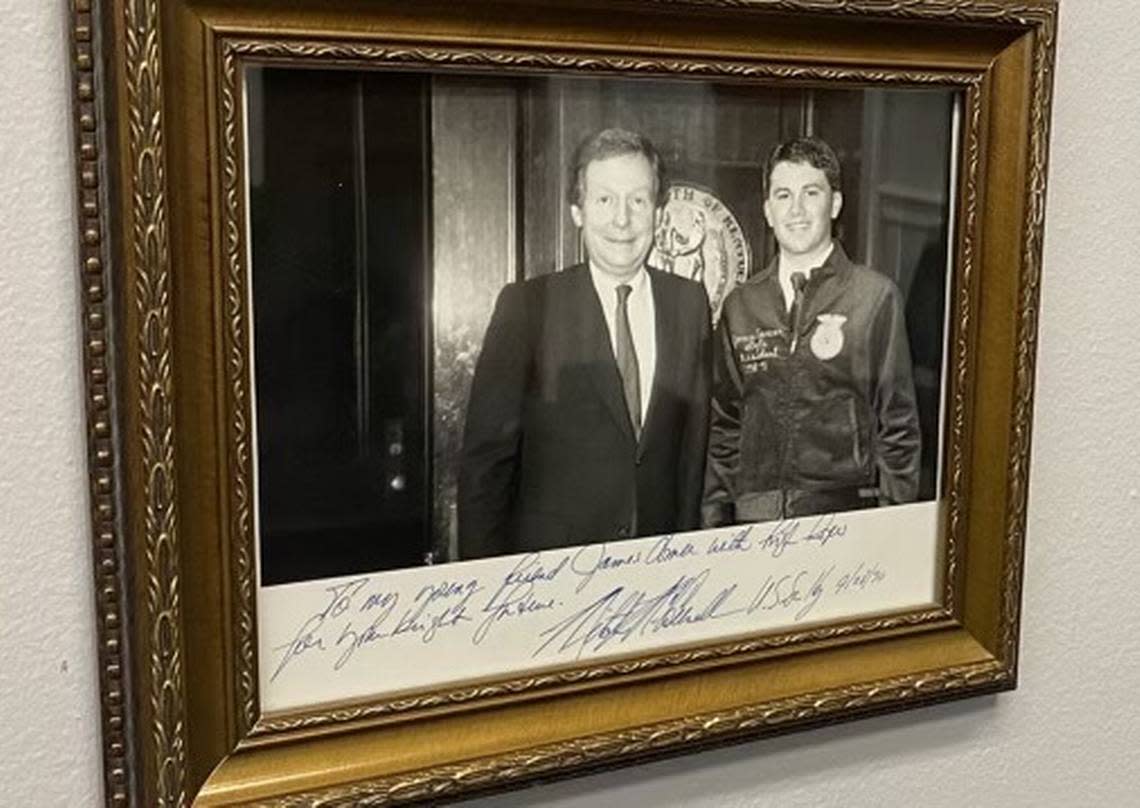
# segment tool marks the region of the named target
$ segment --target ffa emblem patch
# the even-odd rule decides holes
[[[844,334],[842,328],[847,319],[845,315],[831,314],[822,314],[817,317],[818,324],[811,338],[810,346],[814,355],[821,360],[829,360],[837,356],[842,350],[844,343]]]

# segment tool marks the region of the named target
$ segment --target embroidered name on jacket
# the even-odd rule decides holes
[[[758,329],[750,333],[732,336],[733,346],[741,372],[747,375],[753,374],[765,368],[767,359],[784,358],[787,354],[787,335],[780,329]]]

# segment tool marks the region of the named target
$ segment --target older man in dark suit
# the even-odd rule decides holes
[[[478,360],[467,415],[458,495],[460,556],[468,558],[665,533],[698,527],[707,432],[711,341],[707,298],[701,284],[645,267],[665,191],[663,161],[646,137],[611,128],[586,140],[577,150],[571,174],[571,215],[582,234],[589,262],[559,272],[508,285],[500,295]]]

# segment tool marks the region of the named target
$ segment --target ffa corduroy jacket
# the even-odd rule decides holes
[[[876,495],[879,504],[907,503],[917,496],[920,453],[920,435],[901,295],[893,282],[880,273],[852,263],[837,242],[825,263],[811,272],[804,294],[798,334],[794,334],[778,278],[778,260],[730,293],[724,305],[716,336],[710,440],[703,513],[705,525],[725,524],[745,518],[743,503],[762,497],[786,503],[793,499],[820,504],[813,512],[846,509],[827,505],[828,493],[853,492]],[[785,510],[759,518],[808,515]]]

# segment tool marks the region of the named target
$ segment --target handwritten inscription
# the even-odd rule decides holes
[[[811,520],[787,520],[780,522],[770,529],[759,542],[760,549],[775,558],[780,558],[789,547],[805,544],[813,544],[823,547],[833,540],[841,538],[847,534],[847,525],[830,513]]]
[[[489,648],[505,642],[536,659],[578,659],[638,645],[645,637],[657,645],[671,637],[692,641],[691,627],[717,623],[719,629],[694,635],[700,639],[810,621],[826,601],[844,599],[858,607],[858,599],[889,578],[884,560],[860,557],[841,562],[825,549],[849,536],[848,523],[833,514],[819,517],[647,540],[536,552],[486,563],[435,569],[457,573],[400,587],[400,577],[388,575],[363,576],[322,588],[311,612],[271,648],[271,683],[301,663],[336,673],[366,656],[369,665],[381,668],[390,654],[412,654],[410,641],[423,646],[441,642]]]
[[[347,583],[329,587],[325,591],[329,596],[320,609],[303,623],[290,641],[273,649],[281,655],[270,680],[275,680],[297,658],[316,653],[333,652],[332,670],[340,670],[362,647],[404,635],[418,636],[423,643],[433,642],[439,633],[455,628],[472,620],[470,601],[483,589],[477,579],[435,582],[422,586],[408,598],[399,592],[373,588],[374,580],[369,577],[362,577]],[[399,609],[402,599],[409,604]]]

